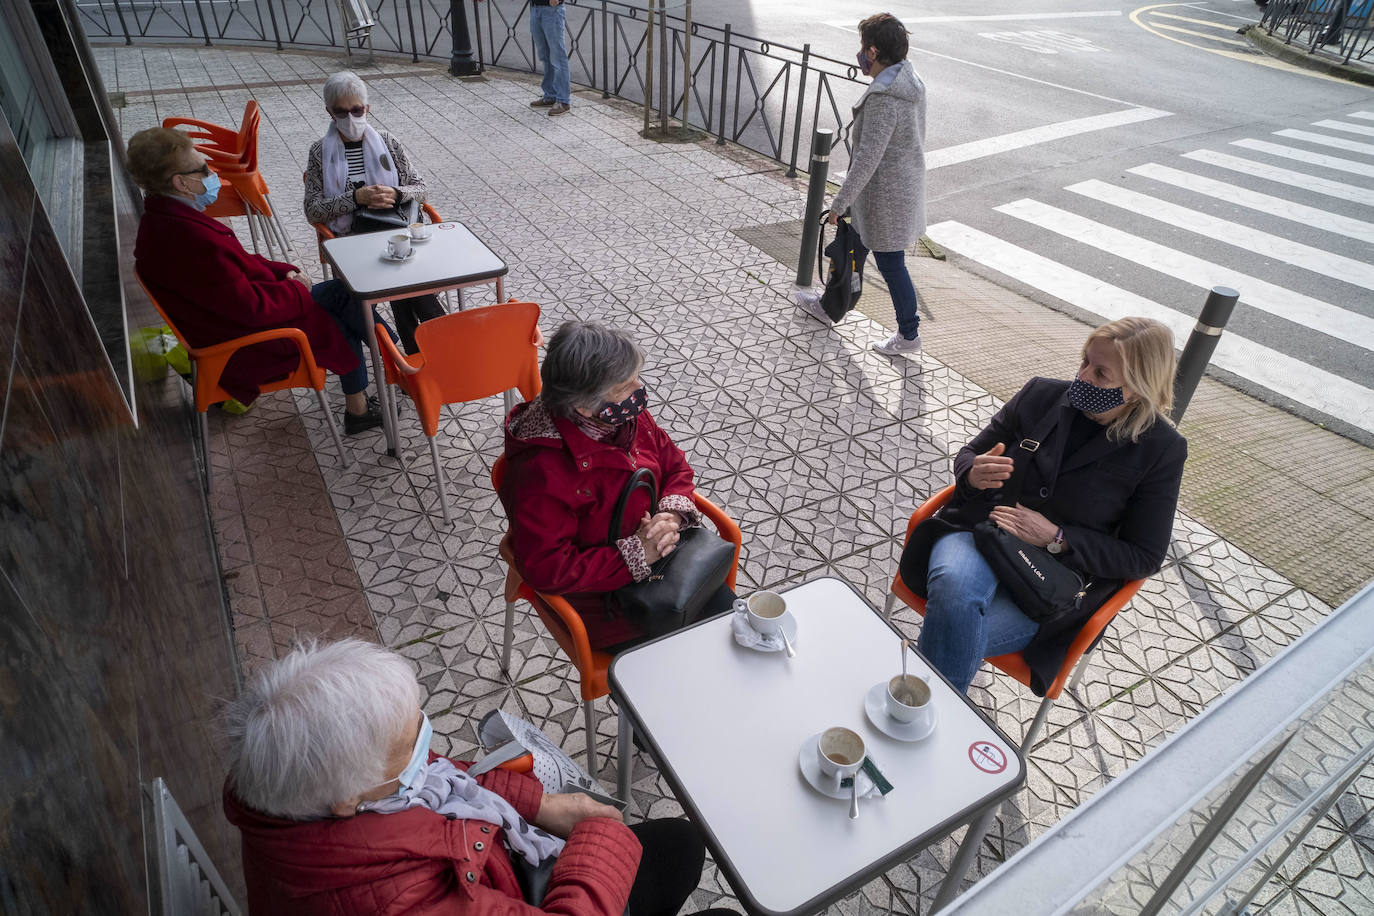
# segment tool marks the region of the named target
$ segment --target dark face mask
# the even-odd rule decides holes
[[[1068,400],[1071,406],[1088,414],[1100,414],[1121,406],[1124,402],[1123,390],[1121,387],[1107,388],[1096,386],[1082,379],[1074,379],[1068,392]]]
[[[868,76],[871,70],[871,63],[868,59],[864,50],[861,50],[857,55],[858,66],[862,74]]]
[[[613,426],[619,427],[631,420],[644,410],[647,405],[647,391],[642,384],[625,399],[618,403],[606,402],[597,415],[598,419]]]

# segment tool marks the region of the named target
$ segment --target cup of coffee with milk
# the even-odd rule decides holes
[[[862,737],[852,730],[844,727],[831,727],[822,732],[817,740],[817,760],[821,773],[829,780],[834,791],[838,791],[843,779],[853,777],[862,766],[866,753],[866,749]]]
[[[771,635],[780,632],[783,618],[786,612],[786,602],[778,593],[762,590],[752,593],[747,600],[747,615],[750,626],[757,632],[764,635]]]
[[[896,721],[906,724],[924,725],[929,723],[933,714],[932,696],[929,684],[922,678],[913,674],[900,674],[893,677],[888,681],[885,697],[885,705],[888,715]]]

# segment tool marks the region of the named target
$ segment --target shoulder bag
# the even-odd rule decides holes
[[[830,260],[820,304],[829,318],[836,323],[856,306],[861,295],[864,264],[869,253],[846,215],[837,222],[835,237],[829,245],[825,245],[826,210],[821,217],[821,227],[818,237],[818,267]]]
[[[694,526],[682,530],[674,550],[651,565],[649,578],[622,587],[613,593],[621,612],[652,636],[659,636],[694,622],[700,610],[725,581],[734,557],[734,545],[704,527]],[[658,512],[657,480],[650,468],[638,468],[618,497],[610,522],[608,544],[614,547],[621,536],[624,512],[630,493],[641,487],[649,490],[651,516]]]
[[[1062,563],[1044,547],[1032,545],[1007,532],[988,519],[980,522],[973,529],[975,545],[1003,586],[1009,591],[1020,609],[1032,620],[1042,622],[1078,610],[1091,582]],[[1022,478],[1034,454],[1053,427],[1059,407],[1054,407],[1052,415],[1033,432],[1038,438],[1023,438],[1013,452],[1014,470],[1003,489],[1002,504],[1015,505],[1019,498]]]

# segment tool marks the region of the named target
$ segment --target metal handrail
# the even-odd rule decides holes
[[[1363,60],[1374,52],[1374,0],[1271,0],[1259,24],[1272,35],[1281,38],[1286,44],[1303,48],[1309,53],[1322,49],[1330,51],[1347,63],[1353,60]],[[1332,43],[1323,42],[1327,36],[1333,37]]]
[[[835,130],[837,167],[843,169],[851,151],[851,108],[867,84],[854,64],[817,54],[808,43],[800,48],[737,32],[729,23],[720,27],[694,21],[689,28],[684,18],[670,13],[659,20],[667,30],[670,116],[715,136],[717,143],[734,142],[785,165],[789,176],[795,175],[808,138],[818,127]],[[269,45],[280,51],[290,48],[345,48],[348,39],[335,4],[298,0],[261,0],[254,4],[224,4],[206,0],[82,0],[76,5],[88,37],[133,43],[151,40],[193,41],[205,44]],[[567,39],[573,81],[627,101],[643,102],[646,15],[643,8],[615,0],[569,0]],[[470,0],[373,0],[372,51],[439,60],[448,59],[452,44],[450,5]],[[536,73],[537,62],[528,28],[528,0],[473,0],[473,50],[480,65]],[[683,111],[682,61],[689,45],[691,82]]]

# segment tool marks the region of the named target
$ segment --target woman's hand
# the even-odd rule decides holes
[[[1046,546],[1053,541],[1060,528],[1038,512],[1018,504],[1014,507],[996,506],[991,510],[990,518],[1001,529],[1032,545]]]
[[[642,519],[636,533],[642,544],[646,561],[651,564],[672,552],[679,538],[679,531],[681,527],[681,517],[675,512],[661,512],[651,517],[646,513]]]
[[[305,273],[293,270],[287,273],[286,279],[291,280],[296,280],[308,289],[312,287],[312,279]]]
[[[827,223],[831,226],[837,226],[841,214],[832,205],[827,218]]]
[[[1005,445],[999,442],[986,452],[976,456],[967,476],[968,484],[978,490],[1001,488],[1003,482],[1011,476],[1014,468],[1014,461],[1010,458],[1004,457]]]
[[[580,792],[567,793],[546,793],[543,797],[533,825],[551,834],[566,839],[579,821],[590,817],[605,817],[623,823],[622,815],[615,807],[603,804]]]
[[[383,209],[395,206],[396,196],[394,189],[384,186],[374,185],[360,187],[356,190],[354,195],[355,201],[360,205],[368,208]]]

